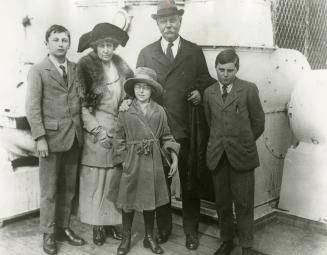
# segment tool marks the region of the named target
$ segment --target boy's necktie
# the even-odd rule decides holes
[[[61,65],[59,67],[63,72],[63,78],[66,85],[67,87],[68,83],[68,78],[65,68],[65,66]]]
[[[223,89],[222,97],[224,103],[228,95],[227,89],[228,85],[222,85],[222,91]]]

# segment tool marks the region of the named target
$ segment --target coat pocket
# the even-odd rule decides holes
[[[53,120],[49,121],[45,121],[44,124],[45,129],[50,130],[58,130],[59,124],[57,120]]]

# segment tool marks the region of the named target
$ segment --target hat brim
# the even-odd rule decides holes
[[[165,17],[169,16],[176,15],[182,16],[184,14],[184,10],[182,9],[178,9],[180,10],[176,10],[164,13],[158,14],[152,14],[151,17],[156,20],[157,19],[161,17]]]
[[[110,38],[114,38],[120,45],[124,47],[126,44],[129,38],[128,34],[123,30],[116,26],[109,23],[99,23],[94,27],[92,31],[89,32],[84,34],[80,37],[78,47],[78,51],[76,52],[82,52],[88,48],[91,47],[91,44],[99,40],[101,40],[110,37]]]
[[[82,52],[88,48],[90,47],[91,33],[92,32],[88,32],[84,34],[79,38],[78,48],[77,52]]]
[[[151,88],[151,97],[158,97],[162,95],[163,91],[163,89],[161,85],[157,82],[153,80],[144,78],[130,78],[125,81],[124,88],[125,92],[130,96],[134,97],[135,96],[134,91],[134,85],[139,82],[148,84]]]

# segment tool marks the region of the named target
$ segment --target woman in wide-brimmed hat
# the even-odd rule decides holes
[[[116,205],[122,209],[123,218],[123,239],[118,249],[118,254],[121,255],[128,253],[130,246],[131,230],[134,211],[142,212],[144,216],[145,230],[145,236],[143,242],[144,247],[151,249],[153,253],[159,254],[164,253],[162,249],[153,237],[154,211],[157,207],[161,206],[169,202],[169,193],[165,178],[161,153],[167,157],[171,156],[172,160],[169,174],[171,178],[177,170],[177,156],[179,149],[179,144],[174,139],[170,132],[167,122],[167,117],[163,108],[152,99],[158,98],[162,94],[163,90],[157,80],[155,71],[146,67],[140,67],[136,69],[134,77],[127,80],[124,85],[125,91],[129,96],[134,98],[129,109],[125,112],[119,112],[117,129],[115,141],[115,162],[120,163],[124,162],[124,166],[120,182]]]
[[[126,32],[111,24],[107,23],[100,23],[95,26],[92,31],[82,35],[79,40],[78,53],[90,48],[94,50],[89,53],[80,59],[77,65],[77,78],[79,94],[82,102],[82,117],[84,125],[84,144],[81,161],[79,201],[79,208],[80,218],[82,222],[93,225],[93,240],[95,244],[101,245],[105,242],[106,232],[110,233],[113,238],[121,239],[121,236],[114,226],[121,223],[121,212],[117,209],[113,203],[106,199],[109,188],[114,178],[120,170],[114,166],[112,158],[112,138],[115,134],[119,104],[125,96],[123,86],[125,80],[134,74],[126,62],[114,52],[118,45],[125,46],[129,38]]]

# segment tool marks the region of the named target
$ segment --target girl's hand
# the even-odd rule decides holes
[[[178,168],[178,161],[177,154],[173,151],[171,151],[171,154],[172,162],[170,166],[170,170],[168,174],[168,178],[172,178],[175,175]]]
[[[168,174],[168,178],[171,178],[175,175],[178,168],[177,160],[176,162],[172,162],[170,168],[170,170]]]

